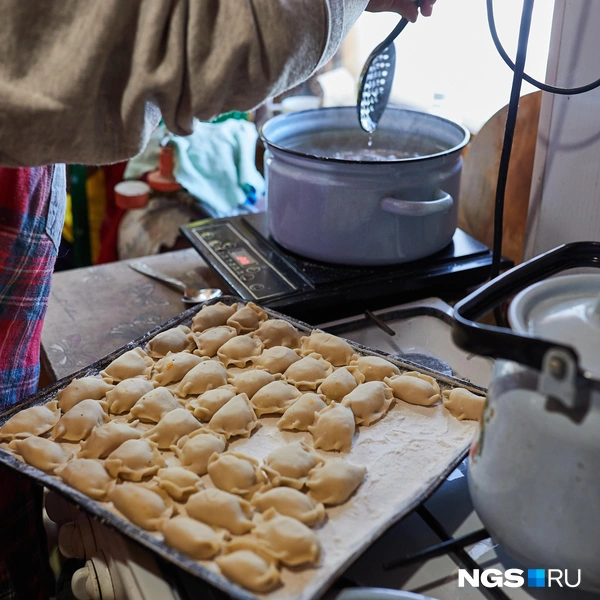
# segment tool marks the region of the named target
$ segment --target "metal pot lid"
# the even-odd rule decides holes
[[[531,286],[516,296],[510,306],[508,316],[512,328],[518,332],[571,346],[579,355],[580,367],[589,372],[594,378],[600,378],[600,274],[581,274],[562,276],[548,279]]]

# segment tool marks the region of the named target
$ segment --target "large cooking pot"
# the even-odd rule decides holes
[[[440,117],[420,112],[388,108],[372,138],[358,127],[355,106],[310,110],[277,116],[261,127],[261,137],[266,146],[265,163],[270,230],[274,240],[287,249],[314,260],[353,265],[381,265],[407,262],[433,254],[449,244],[457,227],[460,178],[462,164],[461,151],[469,140],[469,133],[462,126]]]
[[[497,358],[478,439],[472,447],[469,469],[470,488],[475,508],[489,531],[513,556],[529,567],[569,569],[569,582],[576,584],[580,568],[582,587],[600,591],[600,273],[565,275],[546,279],[562,270],[579,267],[600,267],[600,243],[588,242],[562,246],[509,271],[455,306],[454,339],[461,349]],[[477,324],[473,321],[518,292],[509,309],[510,330]]]

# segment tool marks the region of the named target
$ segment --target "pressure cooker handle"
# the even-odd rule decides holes
[[[547,353],[550,349],[559,349],[570,355],[577,364],[578,356],[575,350],[571,347],[522,334],[515,333],[509,329],[486,325],[475,322],[479,318],[522,290],[533,284],[557,273],[572,268],[591,267],[600,268],[600,242],[576,242],[563,245],[521,264],[486,284],[457,304],[454,309],[453,340],[462,349],[475,354],[514,361],[540,371]]]
[[[388,197],[382,199],[380,206],[384,211],[398,215],[408,217],[421,217],[448,212],[452,207],[454,202],[452,196],[442,190],[438,190],[436,194],[438,197],[432,200],[424,201],[405,200]]]

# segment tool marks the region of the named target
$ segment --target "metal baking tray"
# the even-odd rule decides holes
[[[9,452],[0,447],[0,463],[31,478],[39,484],[57,492],[104,524],[136,541],[182,569],[204,580],[233,597],[242,600],[255,600],[259,597],[268,598],[269,594],[253,594],[234,584],[217,573],[163,543],[152,534],[119,517],[99,503],[65,484],[61,480],[24,463]],[[58,391],[64,388],[74,379],[97,374],[124,352],[137,347],[143,347],[158,333],[181,324],[190,325],[193,317],[204,306],[220,302],[231,304],[244,301],[235,296],[225,296],[193,307],[94,363],[42,390],[0,413],[0,427],[19,410],[44,404],[54,399]],[[384,526],[375,531],[369,531],[359,549],[346,556],[344,562],[320,581],[318,587],[312,590],[309,596],[302,594],[303,599],[320,597],[343,571],[370,545],[391,526],[411,512],[430,497],[467,455],[468,446],[463,452],[447,465],[435,480],[403,510],[387,520]],[[348,341],[360,354],[382,356],[402,369],[417,371],[435,377],[443,390],[459,386],[480,394],[485,393],[485,389],[459,379],[443,375],[414,363],[394,359],[385,353]],[[270,317],[287,320],[302,333],[310,333],[314,327],[267,308],[261,307]]]

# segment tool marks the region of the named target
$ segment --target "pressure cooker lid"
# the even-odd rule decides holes
[[[579,353],[580,366],[596,378],[600,378],[600,274],[581,274],[556,277],[535,284],[518,294],[511,303],[509,310],[509,319],[512,328],[518,332],[571,346]]]

